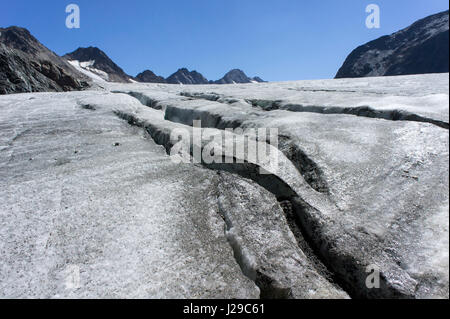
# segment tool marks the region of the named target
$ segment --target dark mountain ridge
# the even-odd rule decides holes
[[[429,16],[414,23],[410,26],[391,35],[381,37],[373,41],[367,43],[357,48],[351,52],[338,72],[335,78],[345,78],[375,76],[384,76],[449,72],[449,10]]]
[[[137,75],[135,79],[140,82],[153,83],[185,84],[228,84],[247,83],[266,82],[258,77],[249,78],[243,71],[238,69],[234,69],[228,72],[224,77],[219,80],[215,81],[209,81],[200,73],[196,71],[190,71],[186,68],[180,68],[179,70],[165,79],[163,77],[155,75],[151,70],[147,70]]]
[[[219,80],[213,82],[216,84],[225,84],[244,83],[264,82],[263,80],[258,77],[249,78],[242,70],[238,69],[234,69],[226,73],[224,77]]]
[[[158,76],[153,72],[150,70],[145,70],[137,75],[135,78],[135,80],[140,82],[147,83],[168,83],[165,81],[167,80],[160,76]]]
[[[124,72],[122,68],[121,68],[108,57],[105,52],[96,47],[92,47],[82,48],[81,47],[76,50],[63,56],[65,58],[69,60],[77,60],[80,62],[87,62],[92,61],[92,65],[90,67],[108,73],[108,81],[113,82],[118,82],[129,83],[131,77]]]
[[[189,71],[189,70],[185,68],[181,68],[174,73],[166,79],[167,83],[172,84],[206,84],[210,83],[208,81],[203,75],[196,71]]]

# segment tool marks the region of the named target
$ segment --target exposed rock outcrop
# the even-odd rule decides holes
[[[213,83],[218,84],[228,84],[243,83],[247,83],[264,82],[261,78],[257,77],[249,78],[242,70],[238,69],[234,69],[230,71],[224,76],[224,77],[219,80],[213,82]]]
[[[170,76],[166,79],[167,83],[174,84],[208,84],[208,81],[203,75],[196,71],[190,71],[186,68],[182,68]]]
[[[391,35],[382,37],[361,46],[354,50],[347,58],[342,66],[337,73],[336,78],[345,78],[375,76],[406,75],[412,74],[439,73],[449,72],[449,10],[427,17],[416,22],[410,26]]]
[[[166,81],[163,77],[159,76],[158,76],[153,72],[150,70],[145,70],[137,75],[135,78],[137,81],[145,83],[166,83]]]
[[[105,52],[96,47],[90,47],[86,48],[79,48],[73,52],[63,56],[68,60],[75,60],[85,64],[81,65],[88,70],[101,76],[107,81],[114,82],[118,82],[129,83],[131,77],[125,73],[122,69],[107,56]]]
[[[76,70],[63,59],[42,45],[28,30],[16,26],[7,28],[0,28],[0,94],[19,93],[25,92],[62,91],[80,90],[89,86],[87,78]]]

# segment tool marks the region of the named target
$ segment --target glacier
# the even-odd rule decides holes
[[[449,298],[449,179],[449,73],[372,78],[216,85],[183,85],[107,82],[99,75],[92,75],[93,89],[78,92],[15,94],[0,96],[0,168],[2,179],[0,190],[0,296],[4,298],[300,298]],[[219,134],[226,128],[278,128],[280,169],[267,175],[258,174],[260,163],[226,164],[177,164],[172,161],[170,133],[176,128],[191,131],[193,120],[201,120],[204,133]],[[380,288],[370,288],[365,284],[371,264],[380,268]],[[230,135],[235,141],[242,137]]]

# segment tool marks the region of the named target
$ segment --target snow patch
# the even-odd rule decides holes
[[[92,80],[100,82],[107,82],[109,79],[109,75],[105,72],[101,70],[91,67],[95,62],[96,61],[91,61],[81,62],[77,60],[69,60],[68,63],[70,64],[77,69],[77,70],[91,78]]]

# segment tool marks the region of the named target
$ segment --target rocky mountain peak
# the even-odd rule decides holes
[[[263,82],[267,82],[265,81],[259,77],[257,76],[256,76],[252,78],[253,81],[261,83]]]
[[[28,30],[20,27],[14,26],[6,28],[0,28],[0,35],[1,43],[7,46],[24,52],[33,53],[39,50],[42,46],[37,39],[33,36],[31,34]]]
[[[195,71],[190,71],[186,68],[180,68],[179,70],[170,76],[166,79],[167,83],[176,84],[207,84],[209,83],[207,79],[200,73],[194,70]]]
[[[81,47],[74,51],[65,55],[64,54],[64,58],[71,60],[76,60],[80,62],[87,62],[91,61],[93,62],[90,67],[107,73],[110,82],[124,82],[126,83],[130,81],[130,77],[115,63],[109,58],[107,54],[98,48],[90,46],[92,47],[83,48]]]
[[[159,76],[156,75],[153,71],[149,70],[145,70],[137,75],[135,78],[137,81],[147,83],[166,83],[166,81],[163,77]]]
[[[225,76],[219,80],[214,82],[216,84],[226,84],[243,83],[264,82],[263,80],[258,77],[251,78],[246,75],[242,70],[238,69],[232,69],[232,70],[225,74]]]

